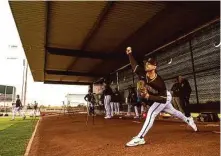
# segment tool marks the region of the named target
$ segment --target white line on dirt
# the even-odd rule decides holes
[[[41,119],[41,118],[38,120],[33,133],[32,134],[31,140],[30,138],[28,145],[25,152],[24,156],[28,156],[30,151],[33,140],[36,133],[37,128]]]
[[[142,123],[138,121],[133,121],[131,122],[138,123]]]

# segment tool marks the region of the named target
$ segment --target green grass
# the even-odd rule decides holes
[[[11,117],[6,117],[8,118],[2,117],[0,117],[0,156],[20,156],[24,155],[26,147],[34,129],[37,120],[33,120],[30,118],[25,119],[27,120],[22,120],[21,118],[17,118],[13,121],[10,121]]]
[[[0,117],[0,131],[5,129],[13,125],[13,123],[11,122],[6,121],[9,119],[5,120],[6,119],[2,120]]]

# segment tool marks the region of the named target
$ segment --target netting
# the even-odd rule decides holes
[[[190,104],[196,104],[198,99],[199,104],[202,104],[220,101],[220,47],[214,47],[220,43],[220,23],[218,22],[208,27],[203,29],[195,34],[194,38],[190,40],[185,41],[175,45],[171,48],[161,51],[155,53],[154,55],[158,62],[158,67],[157,71],[165,81],[168,90],[170,90],[174,82],[175,77],[181,75],[185,77],[189,81],[192,91],[190,99]],[[129,86],[133,86],[138,80],[137,76],[132,74],[131,69],[119,71],[119,87],[121,91],[125,91]],[[127,91],[126,91],[125,96],[126,99]]]

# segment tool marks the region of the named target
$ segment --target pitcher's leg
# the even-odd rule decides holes
[[[137,136],[141,138],[143,138],[147,133],[152,126],[154,122],[156,116],[163,110],[166,105],[165,104],[155,103],[149,108],[145,122],[141,130]]]
[[[190,127],[192,127],[194,131],[197,131],[197,127],[195,123],[194,122],[193,118],[191,117],[187,117],[182,113],[174,108],[170,102],[165,108],[163,111],[164,111],[182,120],[187,123]]]

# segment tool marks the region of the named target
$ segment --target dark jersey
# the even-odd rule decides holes
[[[111,102],[120,102],[120,97],[121,99],[120,94],[120,93],[121,92],[118,91],[114,92],[111,96]]]
[[[112,95],[113,93],[113,92],[110,86],[106,86],[103,92],[103,93],[105,96],[108,95]]]
[[[131,103],[136,103],[137,101],[137,93],[136,92],[132,92],[130,93],[129,93],[128,97],[128,101]]]
[[[21,107],[21,103],[20,99],[17,99],[16,102],[16,107]]]
[[[115,102],[120,102],[121,100],[121,96],[119,91],[117,91],[114,93],[115,99],[114,103]]]
[[[36,110],[38,106],[38,104],[36,102],[34,105],[34,109]]]
[[[182,83],[181,84],[181,96],[186,97],[188,97],[189,98],[192,91],[192,90],[188,81],[189,80],[184,79]]]
[[[92,94],[88,94],[84,97],[85,101],[91,102],[94,102],[95,100],[94,95]]]
[[[181,93],[181,88],[180,83],[175,83],[175,85],[174,83],[171,89],[171,90],[173,93],[173,97],[180,97]]]
[[[146,73],[143,67],[139,66],[134,59],[132,55],[133,54],[129,54],[130,62],[134,72],[137,74],[140,79],[145,81],[146,82],[146,86],[148,89],[149,96],[148,100],[154,102],[162,103],[166,103],[167,97],[167,91],[166,86],[162,78],[157,74],[156,73],[156,77],[152,79],[149,79],[146,75]]]

